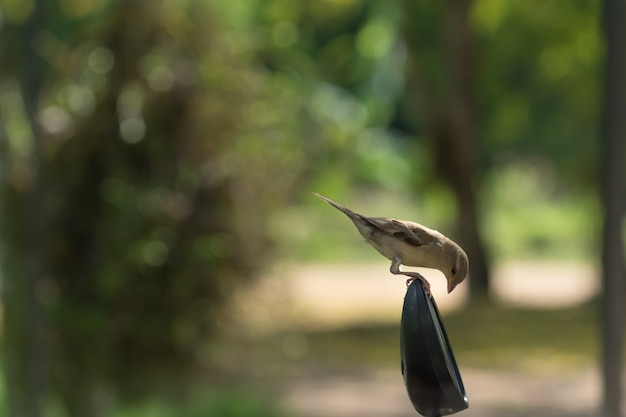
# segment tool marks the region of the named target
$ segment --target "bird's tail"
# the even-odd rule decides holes
[[[328,198],[317,193],[314,193],[316,196],[325,201],[347,215],[354,224],[363,238],[369,242],[371,238],[372,234],[378,227],[373,223],[368,218],[364,216],[354,212],[342,205]]]
[[[317,193],[312,193],[315,195],[333,206],[347,215],[350,219],[354,221],[358,221],[362,222],[364,217],[359,214],[352,211],[346,207],[322,195]]]

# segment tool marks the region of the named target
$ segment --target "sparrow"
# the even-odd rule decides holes
[[[404,271],[400,269],[400,265],[437,269],[443,273],[447,281],[447,289],[449,293],[468,276],[469,259],[463,249],[453,241],[437,231],[413,222],[381,217],[368,217],[354,212],[342,205],[318,193],[313,194],[330,204],[348,216],[353,222],[364,239],[380,253],[392,261],[390,269],[391,274],[408,276],[407,286],[416,279],[420,280],[424,285],[426,292],[430,294],[430,284],[422,275],[416,272]]]

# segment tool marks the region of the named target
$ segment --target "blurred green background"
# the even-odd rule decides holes
[[[369,416],[363,410],[343,408],[305,385],[318,380],[341,397],[336,379],[369,375],[376,393],[377,370],[390,371],[405,408],[385,415],[413,415],[399,375],[398,323],[404,284],[389,277],[385,263],[371,264],[381,286],[396,290],[395,317],[359,311],[354,319],[317,322],[325,298],[350,310],[351,287],[340,291],[331,280],[318,297],[320,311],[303,312],[297,300],[311,296],[302,274],[304,266],[367,265],[382,258],[362,242],[346,218],[310,194],[318,191],[364,214],[415,220],[443,232],[463,244],[470,257],[472,276],[457,304],[444,308],[444,319],[463,375],[489,374],[497,384],[499,372],[560,376],[595,369],[599,345],[595,302],[601,221],[598,189],[600,108],[604,48],[600,26],[600,1],[559,1],[536,3],[519,0],[427,1],[321,0],[307,3],[287,0],[1,0],[0,5],[0,213],[2,376],[0,380],[0,416],[139,416]],[[546,405],[520,405],[503,394],[500,402],[477,395],[479,415],[511,415]],[[571,269],[587,271],[583,293],[570,301],[534,301],[538,293],[566,291]],[[507,279],[507,264],[533,277],[531,293]],[[318,412],[295,393],[299,388],[327,408]],[[561,274],[561,288],[541,283]],[[466,383],[470,396],[483,388]],[[340,283],[343,272],[327,275]]]

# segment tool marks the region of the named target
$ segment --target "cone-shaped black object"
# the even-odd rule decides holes
[[[459,371],[434,299],[426,294],[420,280],[415,280],[409,285],[404,301],[401,323],[401,366],[402,372],[409,397],[415,409],[422,415],[426,417],[435,417],[453,414],[468,407],[468,401]]]

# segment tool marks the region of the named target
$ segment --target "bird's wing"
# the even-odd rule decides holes
[[[373,217],[368,217],[365,219],[381,231],[404,241],[404,242],[413,246],[420,246],[432,244],[439,244],[436,238],[433,234],[434,231],[428,232],[426,228],[416,223],[387,218]]]

